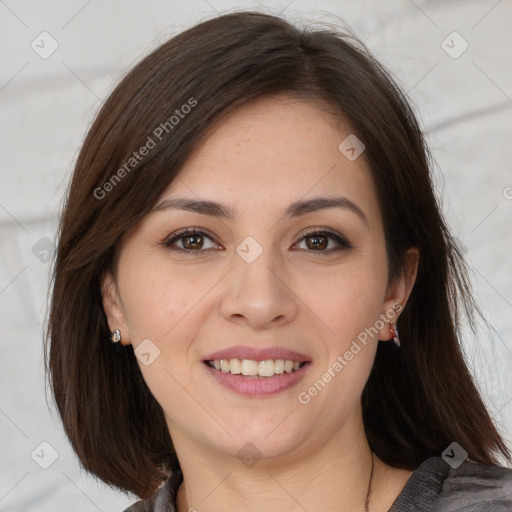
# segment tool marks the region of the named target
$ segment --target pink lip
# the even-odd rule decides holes
[[[229,359],[235,358],[240,359],[248,359],[257,361],[281,359],[302,362],[306,361],[310,362],[312,360],[307,356],[298,352],[280,347],[257,348],[239,345],[223,349],[218,351],[207,356],[204,361],[212,360]]]
[[[220,371],[205,364],[203,365],[206,369],[218,383],[240,395],[251,397],[261,397],[274,395],[292,387],[300,381],[304,376],[311,364],[307,363],[297,370],[289,373],[280,374],[265,378],[250,378],[245,376],[237,375]]]

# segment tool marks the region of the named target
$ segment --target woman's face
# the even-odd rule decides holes
[[[111,330],[119,328],[124,341],[133,344],[144,379],[162,407],[179,455],[181,443],[189,442],[216,453],[275,457],[315,449],[334,436],[343,436],[360,425],[360,396],[371,369],[378,341],[390,339],[389,321],[406,300],[414,279],[402,278],[389,288],[384,234],[375,188],[363,156],[353,159],[362,146],[346,151],[352,138],[339,147],[351,132],[349,125],[334,121],[319,105],[287,95],[257,99],[223,120],[209,135],[151,211],[122,241],[115,282],[108,275],[103,286],[104,304]],[[337,206],[325,207],[319,199],[338,200]],[[292,372],[288,360],[301,366]]]

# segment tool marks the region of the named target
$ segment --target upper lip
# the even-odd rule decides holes
[[[204,359],[203,361],[225,359],[245,359],[258,361],[279,359],[296,361],[300,362],[311,361],[309,357],[296,351],[277,346],[264,348],[260,347],[253,347],[238,345],[222,349],[211,354]]]

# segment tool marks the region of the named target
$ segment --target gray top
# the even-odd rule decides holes
[[[412,474],[388,512],[501,512],[512,511],[512,469],[499,466],[488,466],[466,461],[454,470],[440,457],[431,457],[422,463]],[[183,473],[179,470],[172,474],[162,487],[150,499],[138,501],[123,512],[176,512],[175,498],[179,487],[183,480]]]

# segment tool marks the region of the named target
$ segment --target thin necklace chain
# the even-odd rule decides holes
[[[369,512],[370,499],[371,493],[371,488],[373,476],[374,466],[374,453],[372,449],[371,453],[372,457],[372,461],[370,477],[369,481],[368,488],[365,500],[365,512]]]
[[[374,463],[374,454],[372,449],[372,461],[371,472],[365,502],[365,512],[369,512],[370,499],[371,491],[371,486],[373,477]]]

